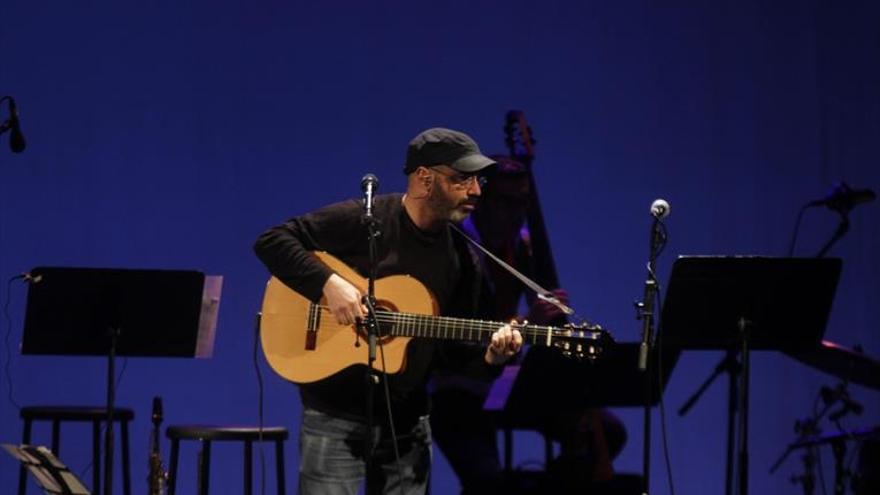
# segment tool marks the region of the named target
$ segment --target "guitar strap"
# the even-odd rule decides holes
[[[542,287],[507,263],[500,259],[463,231],[455,224],[449,222],[449,226],[496,263],[507,271],[536,293],[537,297],[555,306],[567,315],[574,315],[574,310],[560,301],[552,292]]]

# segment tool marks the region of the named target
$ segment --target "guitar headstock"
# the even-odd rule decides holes
[[[505,142],[510,156],[521,160],[530,162],[534,157],[534,147],[536,143],[531,127],[527,123],[523,112],[518,110],[511,110],[506,113],[504,126],[505,138]]]
[[[563,327],[554,330],[551,341],[551,346],[559,349],[564,356],[593,361],[600,357],[604,351],[614,344],[614,340],[608,332],[598,325],[582,324],[578,325],[568,324]]]

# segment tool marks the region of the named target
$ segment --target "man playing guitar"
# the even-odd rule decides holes
[[[445,342],[415,338],[408,344],[401,373],[380,375],[380,380],[387,382],[387,398],[380,391],[374,404],[375,427],[369,432],[365,424],[365,366],[348,366],[328,377],[299,385],[304,410],[300,434],[299,494],[332,493],[356,493],[366,476],[373,493],[425,494],[430,464],[430,434],[426,385],[430,371],[438,367],[450,367],[468,375],[490,380],[500,372],[500,365],[516,355],[522,344],[522,334],[507,324],[491,333],[486,349],[473,350],[450,349]],[[422,132],[409,143],[404,171],[407,175],[407,193],[376,196],[373,209],[382,235],[378,239],[378,277],[407,274],[428,288],[440,316],[475,317],[479,300],[480,272],[459,235],[451,231],[447,224],[464,220],[472,211],[481,192],[481,173],[494,164],[468,135],[448,129],[434,128]],[[362,289],[320,260],[315,251],[327,251],[364,276],[369,266],[367,235],[360,202],[351,199],[296,217],[261,234],[255,245],[255,252],[276,279],[328,312],[337,327],[355,327],[366,315]],[[367,434],[376,440],[373,452],[362,451]],[[372,458],[372,472],[365,472],[365,457]],[[360,337],[356,329],[349,334],[353,346]],[[390,436],[390,409],[397,438]],[[392,441],[399,447],[400,464],[396,461]]]

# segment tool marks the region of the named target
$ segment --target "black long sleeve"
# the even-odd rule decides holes
[[[314,302],[320,299],[323,287],[332,272],[328,267],[314,257],[309,251],[327,251],[339,256],[358,251],[358,244],[366,244],[366,230],[361,221],[360,206],[354,199],[341,203],[337,203],[289,220],[282,224],[269,229],[259,236],[254,246],[254,250],[258,257],[267,267],[272,274],[290,287]]]
[[[374,211],[381,233],[378,243],[378,277],[400,274],[410,275],[425,285],[435,297],[439,313],[446,316],[473,317],[476,313],[479,282],[473,260],[462,241],[448,227],[432,233],[420,231],[412,222],[402,205],[402,194],[377,196]],[[324,284],[331,274],[331,270],[309,252],[316,250],[327,251],[366,277],[369,267],[367,230],[361,219],[361,204],[355,200],[334,204],[289,220],[261,234],[253,247],[256,254],[273,275],[290,287],[314,302],[320,301]],[[427,379],[434,367],[454,368],[476,377],[492,379],[502,368],[486,364],[483,359],[484,348],[463,349],[436,340],[415,338],[407,348],[405,371],[388,377],[395,422],[405,426],[428,412]],[[303,403],[308,407],[354,419],[364,418],[364,365],[349,367],[323,380],[300,386]],[[377,401],[375,415],[385,417],[384,401]]]

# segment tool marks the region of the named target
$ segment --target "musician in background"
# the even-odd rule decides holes
[[[435,440],[459,478],[463,495],[494,493],[516,493],[517,488],[505,479],[499,459],[496,428],[490,416],[482,410],[491,385],[452,373],[438,373],[432,383],[432,426]],[[474,213],[462,223],[463,230],[494,254],[530,278],[535,277],[535,262],[531,250],[529,233],[526,223],[532,193],[528,171],[522,163],[505,156],[492,156],[498,163]],[[567,492],[587,486],[597,471],[609,467],[597,465],[597,457],[612,459],[621,451],[626,439],[626,431],[621,422],[610,411],[572,411],[558,415],[553,425],[547,425],[546,432],[561,442],[561,455],[548,470],[553,471],[555,487],[562,487]],[[508,321],[515,318],[541,325],[559,322],[565,316],[559,308],[539,298],[512,274],[484,255],[472,249],[472,253],[487,275],[481,305],[481,318],[497,321]],[[594,434],[597,427],[603,427],[604,439],[603,452],[598,453]],[[553,291],[563,303],[568,304],[568,295],[563,289]],[[524,302],[526,310],[520,311]]]
[[[387,397],[382,386],[375,386],[374,428],[371,433],[366,426],[365,366],[351,366],[323,380],[299,386],[303,407],[300,439],[299,494],[355,494],[366,476],[373,493],[425,494],[431,457],[428,393],[425,386],[432,368],[447,367],[477,379],[490,380],[500,374],[500,365],[516,355],[523,343],[520,333],[506,325],[492,333],[490,345],[476,349],[449,348],[440,341],[415,338],[408,345],[404,372],[384,377],[390,393]],[[481,153],[476,143],[464,133],[438,127],[421,132],[409,143],[404,171],[407,175],[407,193],[376,196],[373,210],[381,235],[378,239],[378,277],[405,273],[417,278],[433,293],[441,316],[474,317],[479,300],[480,274],[460,235],[450,230],[449,223],[463,221],[472,211],[481,192],[481,174],[495,162]],[[366,276],[369,262],[367,234],[361,201],[349,200],[292,219],[261,234],[254,251],[275,277],[313,302],[323,301],[341,325],[354,325],[366,315],[362,292],[317,260],[309,251],[325,250]],[[365,473],[364,440],[370,433],[377,442],[371,455],[373,471]],[[395,459],[386,400],[391,408],[401,463]]]

